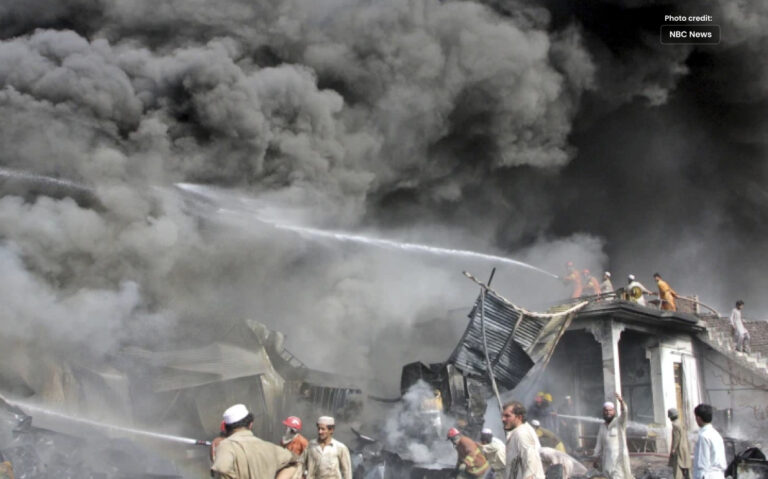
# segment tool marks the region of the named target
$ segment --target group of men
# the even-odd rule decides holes
[[[572,287],[571,298],[578,298],[584,295],[589,295],[599,297],[615,293],[611,273],[607,271],[603,273],[603,279],[601,283],[586,269],[580,272],[575,268],[572,262],[567,262],[567,274],[561,279]],[[660,300],[660,306],[662,310],[676,311],[675,299],[679,296],[661,276],[658,272],[653,275],[658,288],[658,293],[650,291],[631,274],[628,275],[628,284],[625,290],[627,300],[646,306],[644,295],[658,295]]]
[[[574,266],[572,262],[567,262],[567,274],[561,278],[566,284],[570,284],[572,291],[571,298],[577,298],[586,295],[600,296],[606,294],[615,292],[611,281],[611,272],[605,272],[603,276],[603,281],[599,282],[596,277],[592,275],[588,269],[585,269],[580,272]]]
[[[483,429],[479,445],[453,427],[448,434],[457,451],[457,479],[486,478],[523,479],[544,479],[546,466],[562,465],[562,477],[566,479],[573,475],[585,475],[588,471],[582,464],[564,452],[548,447],[542,447],[535,429],[526,417],[526,409],[521,403],[514,401],[503,405],[502,420],[506,434],[506,444],[494,437],[490,429]],[[668,466],[672,467],[673,479],[723,479],[726,466],[725,450],[722,438],[712,425],[713,408],[706,404],[699,404],[694,410],[695,421],[700,428],[693,457],[691,456],[687,432],[680,421],[677,409],[669,409],[668,414],[672,427],[672,433]],[[603,406],[603,422],[600,426],[594,452],[594,467],[609,479],[632,479],[626,433],[628,416],[627,404],[620,395],[615,395],[620,408],[619,415],[613,402],[606,402]]]
[[[660,309],[667,311],[677,311],[676,299],[679,298],[678,294],[662,277],[659,273],[654,273],[653,277],[658,287],[658,292],[654,292],[645,287],[632,273],[627,276],[627,285],[625,289],[625,299],[643,306],[647,305],[644,295],[653,295],[658,296]],[[562,278],[565,283],[570,284],[572,289],[571,298],[577,298],[588,295],[599,297],[615,293],[611,278],[611,273],[606,271],[603,276],[603,280],[600,284],[595,277],[591,275],[587,268],[580,272],[574,267],[573,262],[567,262],[567,274]],[[742,321],[741,314],[744,304],[743,300],[738,300],[729,317],[736,351],[750,352],[750,336]]]
[[[495,437],[490,429],[483,429],[479,444],[452,427],[448,433],[448,439],[452,441],[457,451],[457,478],[462,479],[482,478],[511,479],[545,479],[545,466],[562,465],[563,471],[562,477],[566,479],[573,474],[585,474],[588,470],[577,461],[562,451],[547,447],[542,447],[535,429],[527,419],[526,409],[521,402],[512,401],[503,406],[502,421],[506,435],[506,443]]]
[[[225,411],[223,415],[223,435],[212,442],[211,450],[212,477],[226,479],[352,479],[351,457],[348,448],[342,443],[333,438],[335,427],[334,417],[324,416],[317,419],[317,437],[309,441],[301,435],[302,422],[298,417],[292,416],[282,421],[286,428],[279,446],[263,440],[253,435],[253,416],[244,404],[236,404]]]

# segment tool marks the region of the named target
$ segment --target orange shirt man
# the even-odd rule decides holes
[[[655,273],[654,278],[657,283],[662,310],[676,311],[675,299],[678,295],[668,284],[666,281],[664,281],[659,273]]]

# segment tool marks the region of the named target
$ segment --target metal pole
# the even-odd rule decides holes
[[[484,317],[484,306],[486,291],[486,287],[481,287],[480,319],[481,321],[481,330],[483,342],[484,354],[488,373],[494,394],[497,400],[500,412],[503,412],[503,407],[499,392],[496,383],[488,352],[487,340]]]

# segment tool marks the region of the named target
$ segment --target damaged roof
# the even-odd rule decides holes
[[[487,367],[485,358],[481,320],[481,313],[484,318],[488,352],[494,376],[498,385],[506,390],[513,389],[533,366],[534,362],[525,350],[534,344],[546,320],[524,316],[523,312],[513,307],[490,290],[479,296],[469,316],[470,322],[458,345],[448,361],[467,374],[482,377],[487,377]],[[483,296],[485,301],[481,304]]]

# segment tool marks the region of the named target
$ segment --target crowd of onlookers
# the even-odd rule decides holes
[[[333,417],[323,416],[316,420],[317,437],[309,441],[301,435],[302,421],[293,415],[282,421],[286,429],[278,445],[256,437],[252,432],[253,416],[243,404],[236,404],[223,413],[222,433],[211,444],[211,475],[217,478],[239,479],[353,479],[353,473],[349,449],[333,437],[336,424]],[[589,471],[581,462],[568,454],[563,443],[552,431],[560,417],[549,408],[552,397],[540,392],[535,402],[529,409],[516,400],[503,404],[501,418],[505,433],[504,440],[494,437],[491,429],[482,429],[478,441],[456,428],[450,428],[447,435],[458,454],[454,474],[457,479],[491,478],[502,479],[545,479],[545,472],[554,467],[563,479],[586,475]],[[668,411],[672,432],[668,464],[672,469],[673,479],[723,479],[726,468],[726,459],[723,439],[712,426],[713,407],[701,403],[693,411],[699,429],[697,441],[692,455],[687,433],[675,408]],[[602,409],[603,421],[600,426],[592,456],[592,466],[609,479],[632,479],[627,441],[628,406],[620,395],[616,394],[616,402],[604,402]]]

